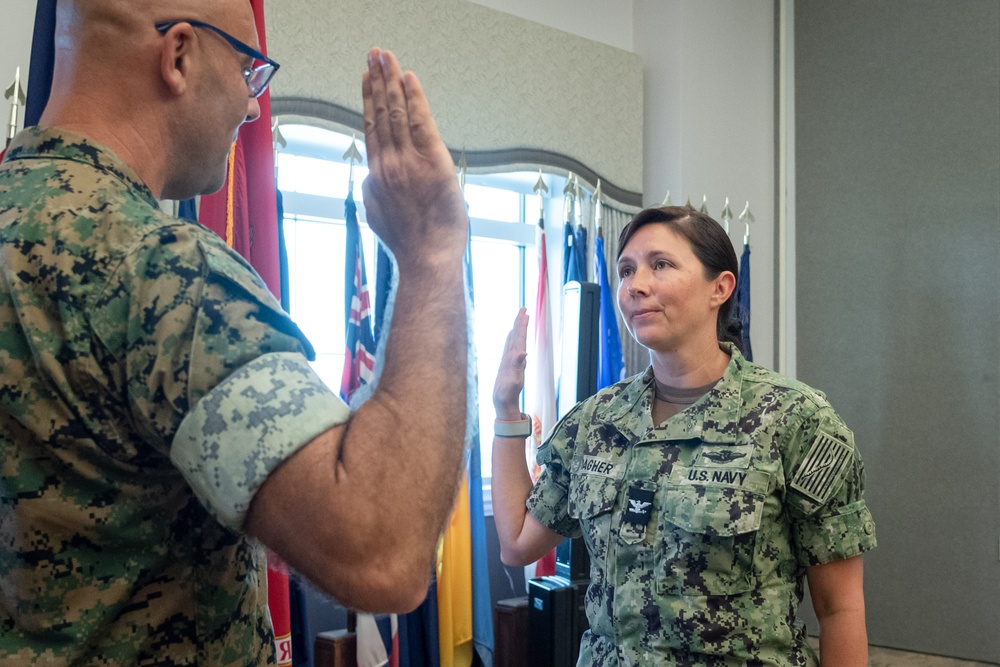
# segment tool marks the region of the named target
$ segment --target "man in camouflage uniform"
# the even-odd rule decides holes
[[[434,546],[452,505],[463,457],[464,388],[466,335],[462,275],[467,219],[449,153],[439,138],[419,83],[386,52],[372,50],[363,86],[370,178],[365,184],[369,221],[398,258],[399,285],[382,383],[370,401],[352,415],[307,365],[313,350],[250,267],[209,230],[162,214],[156,198],[185,198],[220,188],[230,144],[240,123],[257,119],[267,69],[257,57],[253,16],[246,0],[60,0],[53,94],[39,125],[13,140],[0,172],[0,665],[256,665],[275,662],[259,540],[329,593],[357,608],[401,612],[417,606],[426,593]]]
[[[591,582],[585,599],[590,629],[582,639],[580,665],[817,665],[796,612],[803,594],[803,580],[807,567],[855,556],[875,547],[874,525],[863,498],[864,471],[851,434],[820,392],[746,361],[734,346],[726,345],[732,359],[721,381],[691,408],[655,427],[650,416],[655,386],[652,371],[612,386],[577,405],[558,425],[538,454],[545,468],[528,501],[528,509],[538,521],[565,537],[583,536],[591,556]]]

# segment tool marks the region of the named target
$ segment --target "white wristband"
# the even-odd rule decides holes
[[[517,438],[525,438],[532,434],[532,422],[528,415],[521,413],[522,420],[512,421],[507,421],[495,420],[494,429],[495,436]]]

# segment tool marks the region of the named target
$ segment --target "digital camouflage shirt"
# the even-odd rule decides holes
[[[600,666],[653,665],[817,665],[797,615],[807,566],[855,556],[876,546],[874,525],[864,500],[863,466],[851,433],[819,392],[746,361],[735,348],[726,348],[733,356],[721,381],[695,404],[655,428],[650,417],[655,385],[651,371],[612,386],[579,404],[558,425],[537,456],[545,468],[527,503],[536,519],[565,536],[583,536],[591,556],[591,582],[585,597],[590,628],[582,640],[579,664]]]
[[[149,665],[254,666],[274,661],[262,548],[240,531],[252,494],[275,466],[318,433],[347,418],[347,409],[308,368],[311,347],[250,267],[208,229],[164,215],[149,189],[125,163],[108,151],[71,133],[31,128],[15,138],[0,168],[0,666],[47,665]]]

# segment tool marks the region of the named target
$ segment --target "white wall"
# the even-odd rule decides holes
[[[3,18],[3,35],[0,39],[0,91],[4,91],[13,81],[16,68],[20,66],[22,87],[27,93],[27,82],[30,57],[31,38],[33,29],[36,0],[4,0],[4,7],[0,10],[0,14]],[[10,101],[0,96],[0,118],[3,124],[3,136],[6,137],[6,131],[10,116]],[[18,112],[18,128],[23,125],[23,106]],[[0,144],[0,150],[4,145]]]
[[[757,222],[751,230],[751,332],[755,360],[773,369],[775,360],[774,313],[775,256],[774,229],[775,214],[774,7],[772,0],[634,0],[634,51],[644,62],[644,202],[657,205],[669,190],[674,204],[684,203],[688,197],[697,208],[706,195],[709,214],[719,220],[727,196],[735,217],[748,200]],[[730,234],[739,253],[743,242],[743,226],[733,223]]]
[[[633,2],[626,0],[469,0],[478,4],[621,49],[631,52],[633,45]]]
[[[698,207],[705,195],[710,215],[720,218],[725,197],[729,196],[735,217],[748,199],[757,222],[751,232],[751,333],[756,362],[775,368],[775,172],[776,166],[774,57],[775,49],[773,0],[635,0],[626,3],[621,0],[471,0],[480,4],[636,53],[644,63],[644,153],[643,176],[644,204],[659,204],[669,189],[673,203],[683,203],[688,197]],[[734,223],[730,233],[738,252],[743,246],[743,226]],[[631,16],[632,26],[622,25]]]

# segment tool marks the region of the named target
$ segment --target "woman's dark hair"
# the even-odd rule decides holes
[[[628,242],[641,227],[654,223],[664,224],[688,241],[695,255],[702,265],[707,279],[712,280],[725,271],[730,271],[738,279],[738,261],[732,242],[721,225],[709,216],[689,206],[663,206],[641,210],[623,229],[618,240],[618,258]],[[734,343],[743,353],[741,325],[738,318],[733,316],[736,293],[736,289],[720,307],[717,316],[717,336],[720,341]]]

